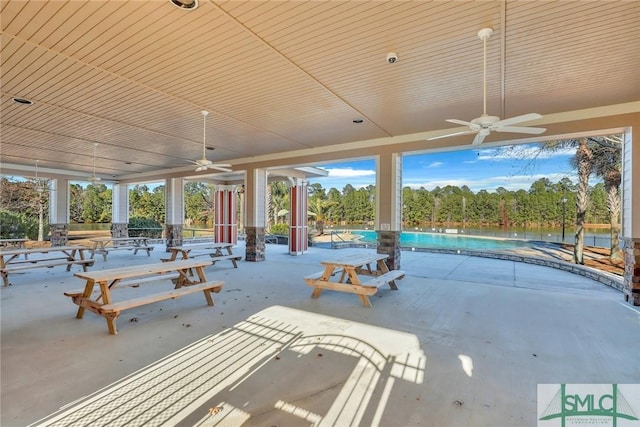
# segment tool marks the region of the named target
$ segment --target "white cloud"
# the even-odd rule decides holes
[[[444,163],[439,161],[435,161],[428,165],[427,168],[435,168],[443,165]]]
[[[534,145],[529,144],[525,145],[517,145],[509,147],[503,147],[492,149],[484,149],[478,151],[478,160],[484,161],[523,160],[546,159],[571,156],[575,153],[575,149],[571,148],[564,148],[553,151],[541,150],[539,145]]]
[[[376,172],[373,170],[362,170],[350,168],[323,168],[329,172],[328,178],[334,178],[338,179],[349,178],[354,178],[370,176],[374,176]]]

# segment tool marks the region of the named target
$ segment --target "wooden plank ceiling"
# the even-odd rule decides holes
[[[37,158],[40,166],[91,174],[94,143],[97,151],[96,168],[101,176],[115,178],[157,170],[188,167],[189,161],[202,157],[203,127],[201,110],[211,111],[207,121],[208,159],[226,162],[278,153],[451,128],[445,118],[471,120],[482,113],[482,43],[477,37],[478,30],[489,25],[495,31],[488,43],[488,112],[505,118],[530,112],[546,114],[638,101],[640,97],[640,2],[632,1],[451,1],[201,1],[195,10],[178,9],[168,0],[144,1],[39,1],[1,0],[1,95],[0,160],[3,164],[32,165]],[[394,65],[386,62],[386,53],[397,52],[400,58]],[[34,101],[30,107],[13,102],[14,96]]]

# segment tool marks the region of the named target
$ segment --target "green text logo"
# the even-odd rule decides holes
[[[539,421],[559,420],[561,427],[565,427],[568,419],[572,426],[600,424],[608,424],[617,427],[619,420],[640,421],[627,399],[620,391],[618,385],[614,384],[608,385],[597,384],[569,385],[569,391],[566,384],[560,384],[557,391],[540,416]],[[540,385],[537,392],[540,400]],[[539,426],[547,425],[539,422]],[[635,400],[640,396],[634,396]]]

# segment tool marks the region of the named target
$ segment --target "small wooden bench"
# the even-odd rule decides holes
[[[180,275],[177,273],[169,273],[165,274],[158,274],[153,276],[120,281],[117,286],[118,289],[126,287],[138,287],[143,284],[163,280],[172,280],[178,279]],[[84,294],[85,288],[79,288],[73,290],[65,291],[64,295],[69,297],[80,296]],[[98,292],[101,290],[95,287],[94,292]]]
[[[242,260],[242,255],[234,254],[232,252],[233,243],[226,243],[206,242],[208,243],[192,244],[188,245],[171,247],[167,248],[171,253],[171,257],[160,259],[164,262],[174,261],[179,258],[186,259],[194,259],[198,257],[210,257],[213,266],[218,261],[228,260],[232,262],[234,268],[238,268],[237,260],[238,261]],[[222,251],[226,249],[226,254]],[[193,252],[201,251],[197,253]]]
[[[34,261],[23,261],[19,263],[14,263],[2,269],[3,274],[11,272],[41,267],[46,268],[50,268],[61,265],[67,265],[67,271],[70,271],[71,265],[81,265],[92,266],[95,261],[91,259],[69,260],[66,258],[61,258],[59,259],[54,259]]]
[[[84,252],[87,248],[80,246],[59,246],[57,247],[29,248],[4,250],[0,250],[0,274],[3,280],[4,287],[10,285],[8,277],[9,273],[27,270],[34,268],[51,268],[56,266],[67,265],[67,271],[70,271],[72,265],[78,265],[82,266],[83,271],[87,272],[87,267],[94,264],[94,260],[90,259],[84,259]],[[25,260],[19,260],[19,255],[25,255]],[[29,258],[26,257],[32,254],[36,255],[35,257]],[[49,256],[37,256],[38,254],[46,254]]]
[[[237,261],[243,260],[241,255],[231,255],[215,256],[211,255],[212,265],[215,265],[216,261],[229,260],[233,263],[234,268],[237,268]]]
[[[390,271],[375,277],[361,284],[366,287],[373,287],[378,288],[387,284],[389,284],[390,288],[394,290],[398,290],[395,280],[400,280],[405,276],[405,272],[401,270],[392,270]]]
[[[324,274],[324,270],[323,270],[304,277],[305,280],[319,280],[322,276]],[[331,274],[331,276],[335,276],[338,273],[342,273],[343,269],[334,269]]]
[[[97,254],[101,254],[106,262],[108,253],[112,251],[121,250],[133,250],[135,255],[140,250],[145,250],[150,257],[150,253],[154,248],[151,246],[145,246],[123,245],[108,247],[92,250],[91,255],[91,259]]]
[[[146,251],[148,256],[150,256],[150,252],[155,248],[147,244],[148,238],[144,237],[123,237],[119,238],[100,238],[90,239],[94,246],[91,250],[91,258],[95,258],[95,254],[101,254],[105,262],[109,252],[119,250],[133,250],[134,256],[140,250]]]
[[[220,292],[223,286],[223,282],[218,281],[216,282],[209,282],[197,284],[167,291],[139,297],[100,306],[99,310],[101,313],[108,314],[112,313],[117,317],[121,311],[169,299],[175,299],[181,296],[203,291],[209,307],[215,305],[210,295],[211,291],[216,293]]]

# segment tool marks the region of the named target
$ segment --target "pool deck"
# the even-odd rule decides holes
[[[621,292],[587,277],[530,263],[466,255],[402,251],[401,265],[407,276],[398,282],[398,292],[383,288],[372,298],[373,308],[363,308],[355,295],[327,291],[314,300],[302,277],[320,270],[321,259],[372,249],[355,248],[332,250],[311,247],[304,255],[290,256],[285,245],[267,245],[265,262],[240,262],[238,269],[223,263],[207,268],[208,278],[226,282],[213,307],[206,306],[201,297],[184,297],[126,311],[118,321],[119,335],[108,335],[104,319],[88,312],[82,320],[75,319],[75,307],[63,292],[83,284],[62,268],[38,269],[11,276],[12,286],[1,289],[1,426],[26,426],[76,401],[66,412],[77,415],[80,410],[103,411],[102,399],[124,395],[128,383],[148,384],[159,364],[174,369],[180,356],[206,345],[212,352],[192,368],[213,371],[205,400],[183,399],[185,423],[208,416],[220,426],[306,425],[350,415],[352,422],[334,425],[389,426],[533,426],[546,403],[537,401],[537,384],[640,384],[640,310],[624,302]],[[160,244],[148,257],[121,251],[111,254],[108,261],[97,260],[91,270],[159,262],[165,252]],[[84,397],[103,389],[96,397],[97,410]],[[134,408],[145,408],[154,401],[151,397]],[[104,425],[125,425],[123,417]],[[250,358],[235,357],[245,351],[255,352]],[[244,254],[242,241],[234,251]],[[224,408],[218,415],[209,409]],[[101,416],[90,425],[100,425]]]

